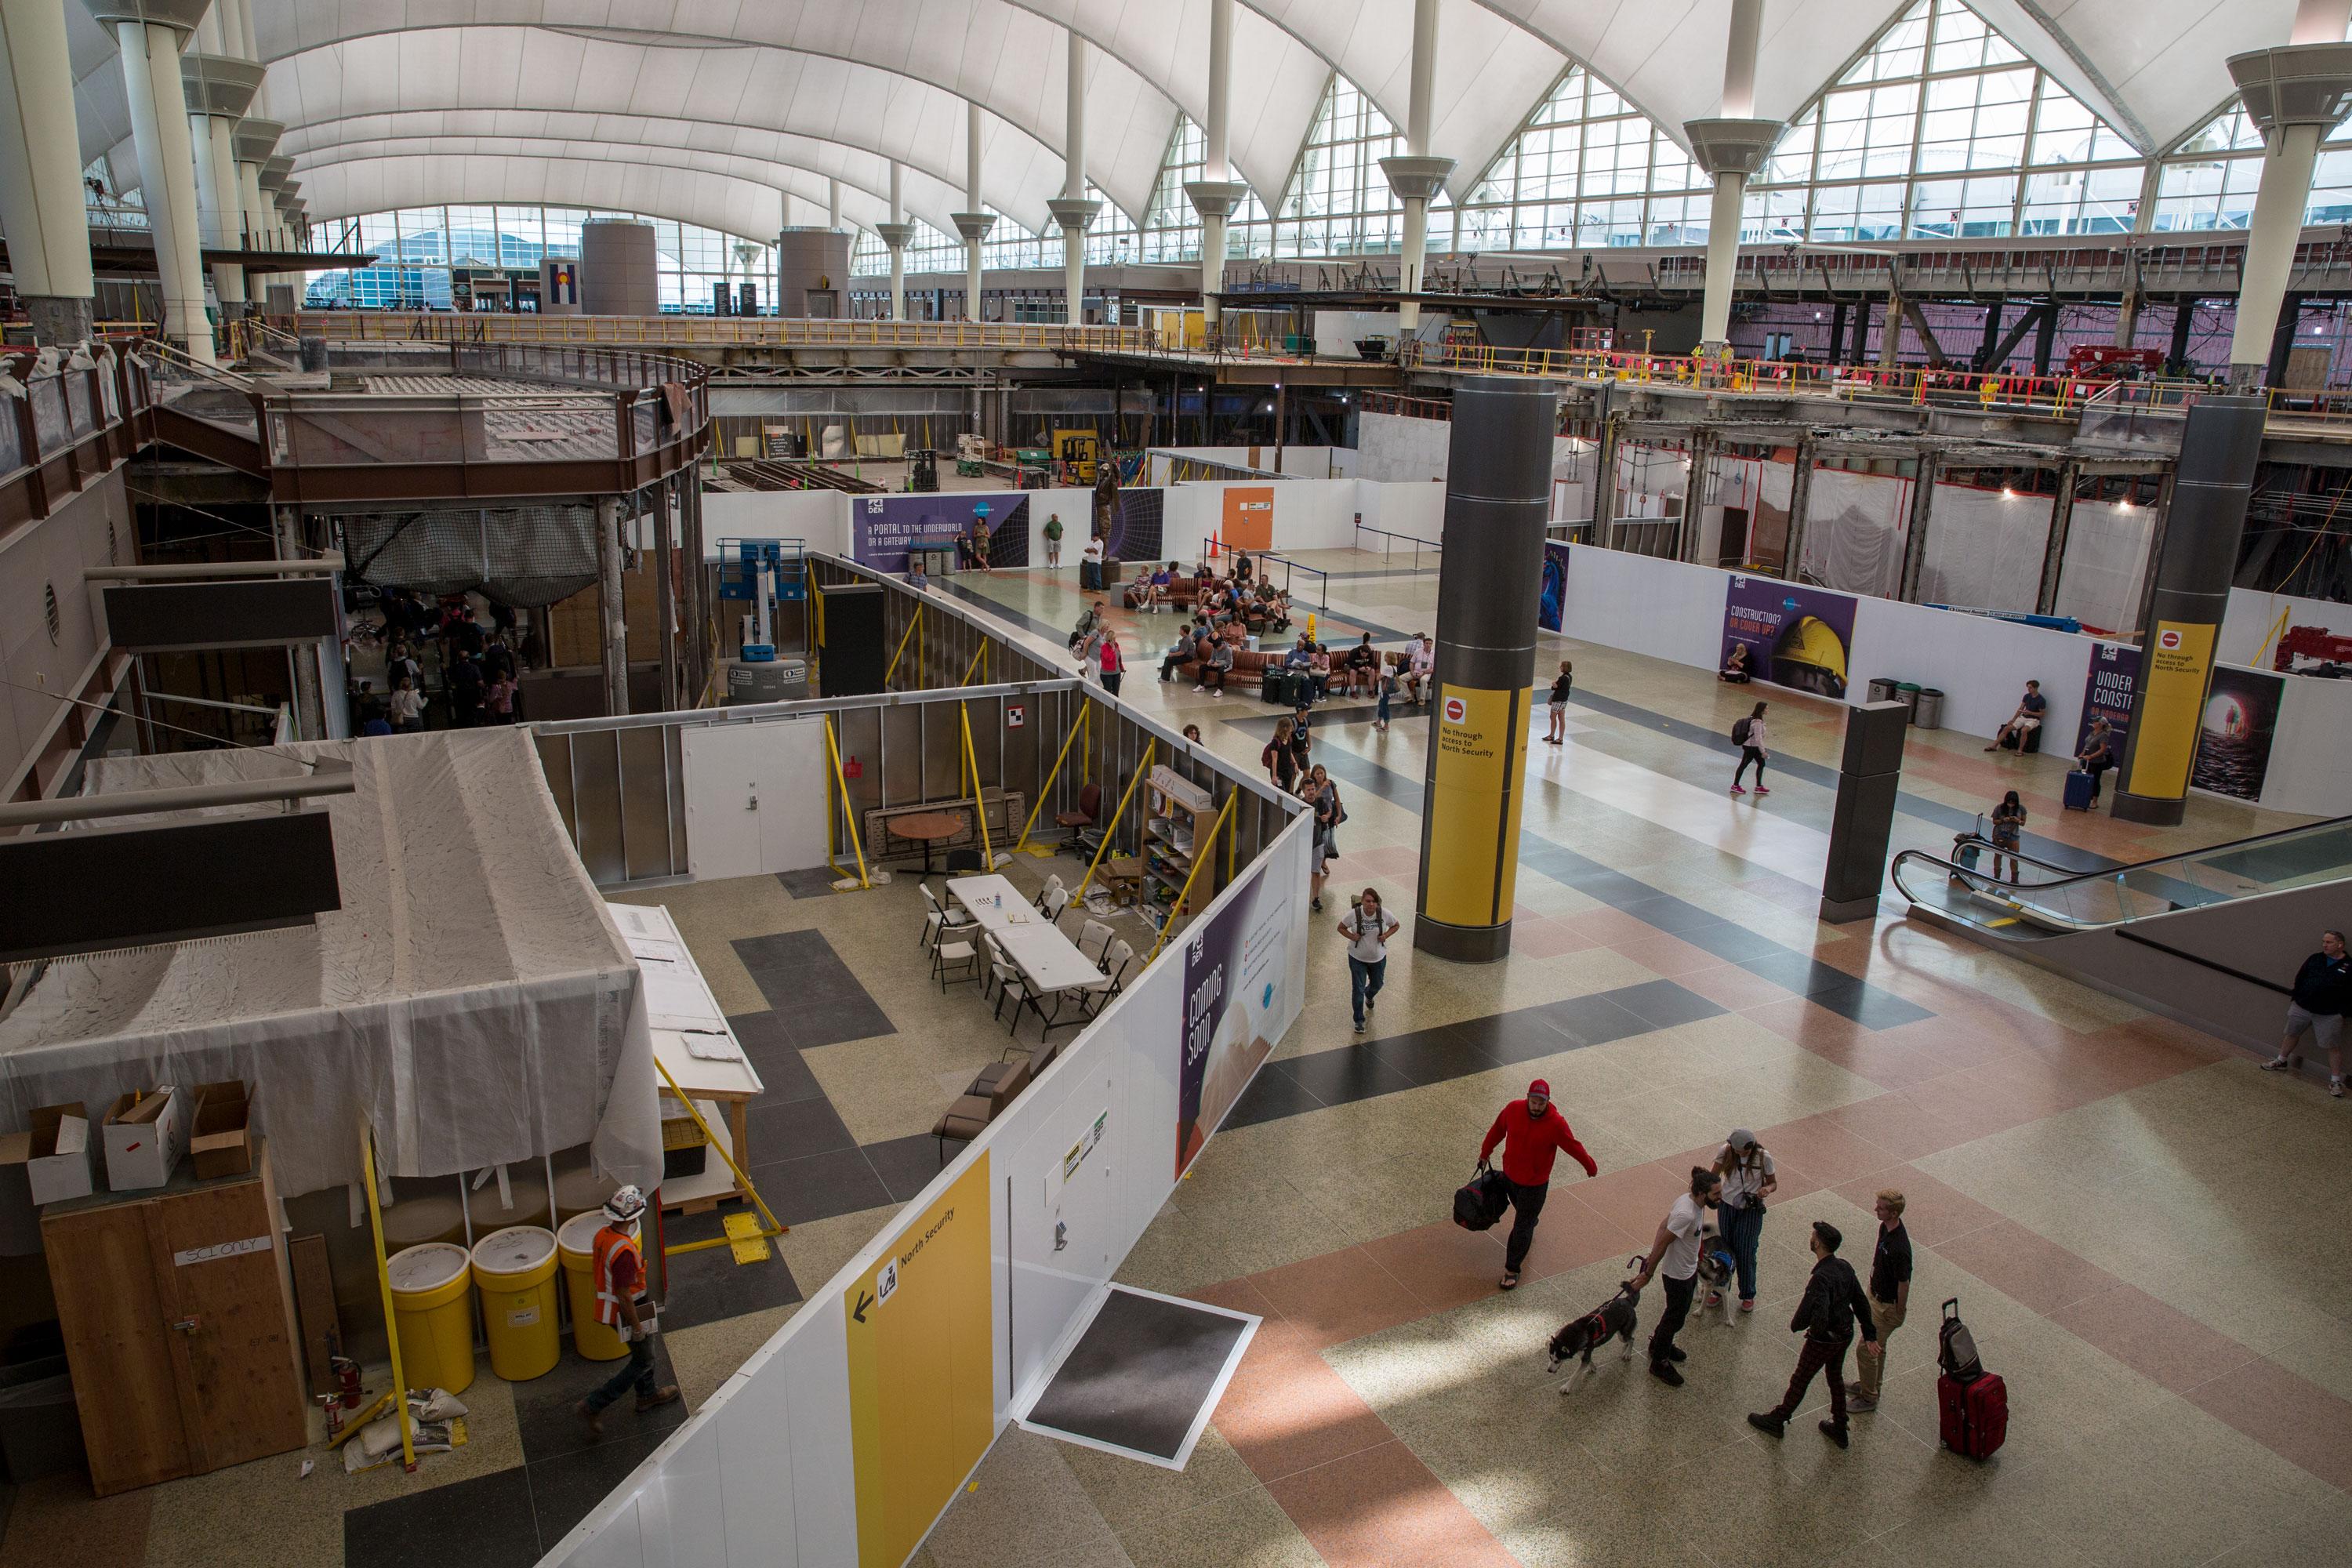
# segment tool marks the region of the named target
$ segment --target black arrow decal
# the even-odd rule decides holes
[[[866,1323],[867,1309],[877,1304],[875,1299],[867,1294],[861,1289],[860,1297],[853,1314],[856,1321],[861,1324]]]

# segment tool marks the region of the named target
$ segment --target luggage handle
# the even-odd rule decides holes
[[[1942,1316],[1945,1321],[1954,1321],[1957,1317],[1958,1298],[1954,1297],[1942,1302]]]

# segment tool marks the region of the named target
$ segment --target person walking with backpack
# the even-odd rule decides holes
[[[2286,1013],[2285,1033],[2278,1057],[2263,1066],[2265,1071],[2290,1072],[2301,1062],[2300,1044],[2306,1035],[2328,1053],[2330,1095],[2340,1100],[2345,1097],[2342,1047],[2345,1011],[2352,1005],[2352,957],[2348,957],[2344,932],[2329,929],[2322,933],[2319,951],[2305,959],[2295,976]]]
[[[1751,762],[1756,769],[1755,793],[1759,795],[1771,793],[1763,781],[1768,754],[1765,746],[1767,732],[1765,716],[1768,703],[1758,701],[1749,716],[1735,721],[1730,733],[1731,741],[1741,748],[1741,756],[1729,793],[1736,796],[1748,793],[1741,783]]]
[[[1908,1234],[1901,1220],[1906,1201],[1900,1189],[1887,1188],[1877,1193],[1874,1210],[1881,1224],[1868,1286],[1868,1306],[1877,1332],[1874,1341],[1867,1339],[1856,1356],[1856,1384],[1847,1400],[1849,1412],[1866,1413],[1877,1409],[1887,1342],[1905,1321],[1913,1271],[1913,1252]]]
[[[1322,912],[1321,892],[1328,879],[1328,861],[1338,858],[1335,836],[1337,827],[1347,819],[1336,787],[1323,764],[1315,764],[1310,771],[1300,793],[1312,804],[1315,818],[1315,835],[1311,851],[1311,885],[1310,911]]]
[[[1686,1320],[1696,1292],[1705,1208],[1718,1202],[1723,1179],[1709,1167],[1691,1166],[1687,1190],[1675,1200],[1657,1231],[1651,1250],[1632,1282],[1636,1289],[1644,1289],[1662,1271],[1664,1277],[1664,1306],[1649,1342],[1650,1373],[1654,1378],[1672,1386],[1681,1386],[1685,1380],[1675,1366],[1687,1356],[1674,1342]]]
[[[1822,1220],[1813,1223],[1810,1247],[1817,1260],[1790,1324],[1790,1331],[1806,1334],[1794,1373],[1780,1405],[1769,1412],[1750,1413],[1746,1419],[1755,1428],[1779,1438],[1801,1402],[1816,1373],[1825,1373],[1831,1398],[1831,1416],[1819,1423],[1819,1429],[1842,1449],[1848,1446],[1848,1406],[1843,1363],[1857,1326],[1871,1352],[1878,1352],[1878,1331],[1868,1302],[1850,1265],[1835,1256],[1843,1239],[1836,1227]]]
[[[1503,1151],[1501,1175],[1516,1218],[1507,1242],[1506,1268],[1497,1284],[1502,1290],[1516,1289],[1549,1189],[1549,1181],[1557,1153],[1566,1152],[1584,1168],[1588,1177],[1598,1176],[1598,1166],[1557,1108],[1551,1105],[1548,1081],[1538,1078],[1529,1083],[1524,1100],[1516,1100],[1503,1106],[1481,1143],[1477,1166],[1483,1174],[1497,1144]]]
[[[1758,1143],[1752,1131],[1736,1128],[1717,1152],[1712,1168],[1724,1179],[1719,1211],[1722,1234],[1737,1265],[1739,1311],[1753,1311],[1756,1300],[1757,1261],[1767,1197],[1778,1188],[1776,1167],[1770,1155]],[[1708,1305],[1715,1305],[1720,1297],[1711,1293]]]
[[[1361,1036],[1367,1031],[1366,1016],[1374,1006],[1378,994],[1384,985],[1387,941],[1400,930],[1400,922],[1386,913],[1379,892],[1367,887],[1338,923],[1339,932],[1350,942],[1348,952],[1355,1034]]]

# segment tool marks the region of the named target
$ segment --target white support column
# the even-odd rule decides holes
[[[238,205],[247,249],[276,248],[272,210],[263,194],[258,179],[264,162],[274,153],[284,127],[280,123],[249,116],[238,121],[233,140],[238,186]]]
[[[841,184],[838,178],[831,178],[828,183],[828,231],[837,233],[842,231],[842,195]]]
[[[876,232],[888,248],[890,258],[890,319],[897,321],[906,320],[904,252],[912,237],[914,227],[904,221],[902,200],[902,167],[895,159],[889,165],[889,222],[876,226]]]
[[[62,0],[0,0],[0,229],[6,235],[16,286],[30,318],[35,342],[42,345],[79,343],[90,337],[94,289],[83,186],[75,139],[69,134],[27,135],[30,127],[71,127],[74,123],[73,80]]]
[[[1186,195],[1202,221],[1202,293],[1205,325],[1212,333],[1218,330],[1229,218],[1248,192],[1245,184],[1232,180],[1229,152],[1231,57],[1234,0],[1210,0],[1209,67],[1203,178],[1185,184]]]
[[[1087,197],[1085,169],[1086,149],[1085,40],[1074,30],[1067,37],[1066,87],[1066,177],[1062,196],[1048,201],[1049,207],[1062,230],[1065,247],[1065,321],[1072,327],[1083,324],[1084,279],[1087,230],[1102,204]]]
[[[98,21],[113,26],[124,77],[141,187],[155,249],[166,333],[201,363],[215,363],[214,335],[205,310],[194,158],[181,66],[181,47],[202,16],[206,0],[86,0]]]
[[[1753,120],[1756,66],[1763,0],[1733,0],[1723,78],[1722,118],[1686,121],[1685,128],[1696,162],[1713,180],[1703,301],[1700,354],[1718,360],[1727,353],[1728,320],[1736,282],[1746,183],[1761,166],[1784,129],[1780,121]]]
[[[2261,384],[2270,357],[2308,200],[2318,146],[2325,135],[2352,110],[2352,45],[2342,42],[2350,0],[2305,0],[2296,17],[2295,37],[2314,31],[2329,39],[2240,54],[2227,62],[2250,117],[2263,134],[2266,146],[2254,211],[2251,219],[2231,342],[2230,381],[2233,388],[2247,389]]]
[[[967,260],[965,300],[965,319],[976,323],[982,321],[982,242],[996,219],[982,210],[982,111],[976,101],[967,104],[967,210],[950,215],[966,245]]]
[[[1400,292],[1409,296],[1421,291],[1427,247],[1428,205],[1442,189],[1455,163],[1453,159],[1429,156],[1428,146],[1433,109],[1434,57],[1438,33],[1437,0],[1414,0],[1405,153],[1381,159],[1381,169],[1403,209],[1402,249],[1399,282]],[[1400,339],[1416,334],[1420,324],[1420,306],[1409,298],[1399,306]]]
[[[243,226],[234,146],[236,126],[260,89],[263,72],[257,65],[226,53],[187,53],[182,58],[184,91],[187,99],[200,230],[206,249],[226,250],[243,248]],[[215,263],[211,272],[225,319],[243,315],[247,298],[244,269],[239,264]],[[235,25],[235,18],[215,13],[207,16],[198,37]]]

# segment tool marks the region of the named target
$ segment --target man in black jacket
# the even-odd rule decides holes
[[[2300,1064],[2302,1040],[2306,1034],[2328,1053],[2330,1095],[2345,1098],[2342,1039],[2345,1012],[2352,1008],[2352,956],[2348,956],[2343,932],[2330,929],[2322,932],[2320,951],[2306,958],[2294,980],[2284,1042],[2278,1057],[2263,1066],[2267,1071],[2289,1072]]]
[[[1797,1367],[1781,1402],[1773,1411],[1748,1415],[1750,1426],[1779,1437],[1801,1404],[1816,1373],[1825,1371],[1831,1399],[1831,1417],[1819,1423],[1820,1430],[1843,1449],[1848,1444],[1848,1414],[1843,1366],[1857,1324],[1865,1342],[1875,1347],[1878,1331],[1853,1268],[1836,1256],[1843,1235],[1828,1222],[1814,1222],[1810,1246],[1817,1260],[1790,1328],[1805,1335]]]

